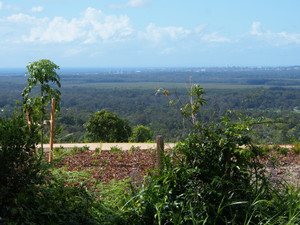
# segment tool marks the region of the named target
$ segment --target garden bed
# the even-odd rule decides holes
[[[87,188],[91,188],[96,181],[98,182],[107,183],[112,180],[117,180],[115,181],[130,179],[132,183],[136,183],[142,180],[144,176],[148,174],[148,171],[154,169],[154,155],[153,150],[149,150],[133,149],[135,150],[117,151],[105,151],[97,152],[93,150],[77,151],[66,155],[60,160],[56,164],[57,167],[64,171],[73,172],[77,172],[86,171],[86,175],[82,177],[81,182],[75,182],[74,185],[78,185],[83,182]],[[290,184],[300,187],[300,154],[295,154],[291,149],[285,154],[280,153],[272,149],[262,161],[266,167],[270,177],[275,181],[281,181],[284,179]],[[86,181],[87,178],[90,181]]]

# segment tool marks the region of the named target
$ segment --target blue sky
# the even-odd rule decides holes
[[[13,67],[26,67],[27,63],[39,59],[49,59],[62,67],[178,67],[243,66],[285,66],[300,65],[300,0],[184,0],[75,0],[0,0],[0,68]]]

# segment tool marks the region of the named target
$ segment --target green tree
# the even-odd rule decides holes
[[[22,94],[24,106],[25,110],[29,110],[31,116],[33,121],[38,121],[41,125],[42,136],[41,141],[42,147],[43,149],[43,135],[44,131],[43,126],[43,121],[45,117],[47,104],[48,105],[53,97],[56,101],[55,107],[56,111],[60,111],[60,104],[59,106],[61,92],[53,87],[56,85],[60,88],[61,86],[60,81],[60,77],[55,70],[61,69],[51,61],[46,59],[42,59],[29,63],[27,66],[28,71],[25,75],[29,75],[27,88],[25,87]],[[32,89],[37,86],[41,87],[40,88],[40,93],[37,95],[32,94]]]
[[[152,133],[150,128],[142,125],[137,125],[133,130],[132,136],[130,137],[130,141],[133,142],[146,142],[150,140],[151,140],[153,134]]]
[[[100,111],[93,114],[91,114],[89,119],[87,123],[84,125],[87,131],[87,136],[89,140],[95,142],[99,141],[106,142],[127,142],[132,133],[131,128],[126,120],[119,118],[117,115],[107,111]]]

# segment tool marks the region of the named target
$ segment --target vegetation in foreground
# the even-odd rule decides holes
[[[300,189],[286,186],[282,183],[275,183],[270,181],[264,172],[264,168],[258,160],[263,151],[252,144],[249,134],[253,120],[245,119],[234,121],[229,114],[223,118],[221,123],[208,126],[197,123],[186,139],[182,142],[169,154],[164,156],[165,168],[159,171],[152,171],[139,188],[128,189],[128,185],[120,184],[117,192],[118,198],[109,198],[112,194],[107,194],[107,199],[99,200],[93,192],[87,190],[82,187],[66,186],[63,180],[59,178],[51,164],[45,163],[39,154],[33,154],[33,148],[36,141],[36,130],[34,126],[29,134],[23,114],[0,120],[1,154],[1,188],[0,211],[1,223],[6,224],[171,224],[298,224],[300,220]],[[245,144],[246,149],[238,147]]]
[[[245,118],[241,115],[234,117],[229,113],[224,116],[219,123],[205,124],[197,121],[196,116],[200,108],[205,102],[202,96],[205,92],[198,86],[193,86],[189,94],[191,101],[182,109],[182,114],[190,118],[193,126],[190,132],[182,142],[168,154],[163,157],[164,168],[151,172],[138,187],[122,183],[113,187],[118,198],[109,198],[113,195],[106,190],[106,198],[96,198],[100,193],[87,190],[82,184],[80,187],[67,185],[54,165],[43,161],[44,157],[34,150],[39,138],[38,133],[40,128],[32,122],[30,130],[22,113],[15,114],[10,118],[0,118],[0,224],[7,224],[179,224],[300,224],[300,189],[270,180],[265,173],[264,167],[259,160],[263,155],[263,150],[252,144],[251,131],[254,124],[258,124],[263,121]]]

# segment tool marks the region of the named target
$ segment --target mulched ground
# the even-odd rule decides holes
[[[64,167],[69,171],[75,171],[90,170],[91,178],[95,178],[99,181],[104,182],[108,182],[114,179],[117,180],[122,180],[130,178],[134,181],[140,181],[148,172],[148,171],[154,168],[154,153],[150,150],[142,150],[139,149],[131,151],[122,151],[118,152],[104,151],[97,153],[94,151],[87,150],[83,152],[78,152],[74,155],[70,154],[64,157],[63,161],[56,166],[60,167]],[[275,180],[281,180],[282,178],[286,179],[288,183],[300,187],[300,154],[296,154],[292,151],[289,151],[287,155],[279,154],[276,150],[269,153],[270,157],[264,159],[263,162],[266,166],[270,177]]]

